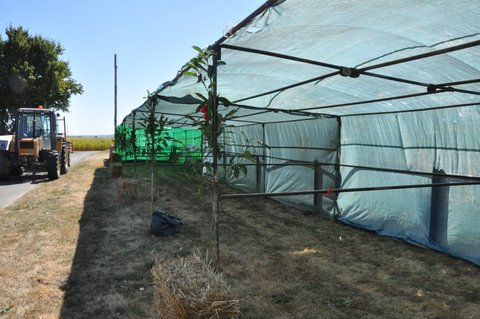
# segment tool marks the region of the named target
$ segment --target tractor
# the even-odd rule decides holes
[[[40,106],[37,108],[20,108],[17,113],[15,119],[15,135],[10,135],[0,136],[0,180],[7,180],[12,176],[20,176],[26,171],[31,171],[36,172],[40,171],[47,172],[48,178],[50,180],[58,179],[60,174],[66,174],[70,165],[70,155],[72,152],[72,147],[71,143],[66,141],[66,126],[65,119],[56,119],[60,115],[55,113],[53,109],[45,109]],[[58,121],[63,121],[63,133],[58,133]]]

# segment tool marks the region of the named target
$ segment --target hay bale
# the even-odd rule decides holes
[[[120,177],[117,181],[117,193],[119,201],[124,204],[129,204],[135,202],[138,198],[138,183],[135,179],[129,178],[124,178]]]
[[[120,177],[122,176],[122,172],[123,168],[121,163],[111,163],[110,168],[110,175],[115,178]]]
[[[237,318],[240,312],[238,300],[234,298],[223,274],[215,273],[210,264],[201,259],[198,254],[194,254],[187,258],[178,258],[172,261],[160,263],[157,261],[152,270],[154,278],[155,288],[154,296],[156,313],[158,318],[162,319],[179,318],[192,318],[196,319],[219,318]]]
[[[154,277],[154,281],[155,285],[154,290],[154,305],[156,314],[156,318],[161,319],[188,319],[188,316],[183,306],[181,301],[170,289],[167,284],[167,282],[162,275],[161,267],[155,265],[152,270]]]

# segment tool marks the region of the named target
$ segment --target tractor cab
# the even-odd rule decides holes
[[[49,151],[57,149],[56,144],[56,116],[53,110],[38,108],[23,108],[19,110],[16,123],[17,127],[15,139],[16,143],[15,145],[20,157],[25,156],[32,158],[42,158],[46,157]]]

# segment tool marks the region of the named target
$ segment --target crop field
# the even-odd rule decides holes
[[[74,151],[93,151],[108,150],[113,143],[113,138],[107,137],[70,137],[69,140],[73,143],[73,147]]]

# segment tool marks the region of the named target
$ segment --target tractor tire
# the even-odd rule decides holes
[[[10,179],[10,159],[8,155],[8,153],[2,153],[4,152],[0,153],[0,180],[5,181]]]
[[[58,152],[54,151],[52,151],[48,153],[47,160],[47,171],[49,180],[54,180],[59,178],[60,172],[60,166]]]
[[[65,174],[68,172],[69,160],[69,155],[66,149],[64,148],[63,147],[61,152],[60,167],[60,174]]]

